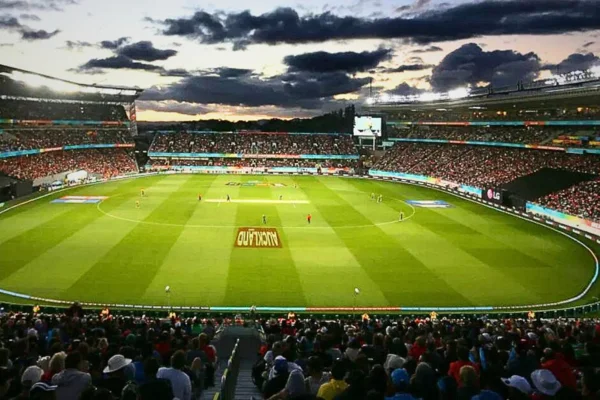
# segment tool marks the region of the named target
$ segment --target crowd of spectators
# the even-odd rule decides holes
[[[161,167],[172,166],[219,166],[247,168],[261,168],[284,167],[315,168],[317,167],[328,168],[354,168],[358,166],[357,160],[314,160],[292,159],[245,159],[223,158],[214,158],[212,159],[199,160],[185,159],[150,159],[148,165]]]
[[[0,399],[33,400],[110,400],[114,399],[135,400],[170,400],[176,398],[183,400],[200,399],[202,391],[213,384],[217,354],[215,348],[210,343],[218,326],[217,321],[192,318],[183,320],[151,318],[136,318],[112,316],[108,311],[98,314],[86,313],[76,304],[63,314],[3,313],[0,319],[2,330],[0,345]]]
[[[578,172],[597,174],[600,170],[600,157],[593,155],[576,155],[553,151],[476,146],[431,144],[419,143],[397,143],[393,148],[387,151],[373,168],[382,170],[409,173],[413,173],[440,178],[453,182],[482,188],[499,186],[543,168],[563,169]]]
[[[129,121],[123,105],[114,105],[94,103],[71,103],[44,101],[8,100],[0,100],[0,119],[35,120],[70,120],[103,121]]]
[[[441,109],[437,110],[407,110],[389,114],[388,120],[408,121],[412,122],[421,121],[439,121],[443,122],[452,121],[532,121],[555,120],[600,120],[600,108],[594,107],[566,107],[568,108],[552,109],[528,110],[522,108],[515,110],[445,110]]]
[[[220,327],[233,323],[262,326],[266,339],[259,352],[259,360],[252,369],[253,380],[266,399],[379,400],[446,400],[597,400],[600,394],[600,322],[590,319],[526,319],[486,317],[443,318],[433,314],[428,317],[395,317],[331,320],[306,319],[291,315],[282,318],[261,319],[253,313],[248,320],[240,315],[233,319],[206,319],[173,315],[163,319],[114,315],[106,309],[99,314],[86,313],[76,304],[62,314],[22,313],[3,313],[0,317],[2,332],[0,347],[0,399],[113,400],[145,400],[200,399],[203,389],[213,385],[218,356],[212,340]]]
[[[133,139],[128,128],[103,128],[99,129],[91,128],[81,128],[77,129],[52,127],[54,128],[30,128],[8,129],[0,134],[0,152],[61,147],[67,145],[106,144],[112,144],[133,143]]]
[[[388,130],[391,136],[405,138],[434,139],[465,141],[500,142],[509,143],[538,144],[551,139],[559,133],[554,129],[535,127],[477,127],[433,126],[416,126],[414,127],[394,127]]]
[[[436,400],[441,399],[472,400],[505,400],[598,399],[600,384],[600,324],[593,320],[540,320],[477,318],[439,319],[432,314],[431,318],[378,319],[325,321],[313,320],[273,320],[262,323],[269,339],[261,352],[264,361],[256,365],[254,375],[266,399],[383,400]]]
[[[128,151],[121,149],[95,149],[91,150],[74,150],[46,152],[36,155],[15,157],[0,159],[0,172],[15,178],[32,180],[60,173],[82,170],[86,170],[90,174],[99,175],[105,178],[131,173],[138,171],[134,158]]]
[[[158,133],[155,138],[150,150],[154,152],[205,153],[232,153],[255,154],[275,154],[279,155],[290,154],[356,154],[357,150],[354,145],[352,135],[300,135],[257,133],[218,133],[200,134],[184,132],[177,133]]]
[[[550,194],[535,201],[544,206],[572,215],[578,216],[582,218],[600,222],[600,180],[592,180],[583,182],[558,192]]]

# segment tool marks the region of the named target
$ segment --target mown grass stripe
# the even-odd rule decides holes
[[[78,204],[56,204],[51,207],[64,207],[70,210],[59,214],[41,225],[33,227],[10,239],[0,245],[0,254],[2,258],[2,268],[0,268],[0,280],[3,280],[58,244],[89,224],[103,215],[96,210],[96,205]],[[115,196],[108,208],[116,207],[128,199],[124,196]],[[109,196],[132,186],[134,182],[128,182],[124,187],[116,188],[105,193]]]
[[[196,206],[195,195],[195,182],[190,175],[174,179],[177,185],[173,185],[172,190],[152,213],[146,217],[143,221],[161,221],[168,220],[181,226],[155,226],[139,224],[106,254],[100,261],[96,263],[76,282],[69,288],[63,292],[63,297],[68,298],[90,299],[99,293],[103,293],[105,301],[121,301],[127,303],[138,303],[153,279],[173,244],[177,241],[183,229],[185,224],[192,214]],[[148,190],[147,195],[153,196],[152,190]]]
[[[282,248],[232,248],[230,262],[226,293],[224,303],[229,306],[259,305],[268,306],[298,306],[307,304],[293,258],[290,251],[290,243],[283,229],[277,229],[283,244]],[[239,203],[225,205],[237,207],[236,226],[262,226],[261,218],[264,213],[268,219],[267,226],[280,227],[281,223],[278,206],[270,204],[244,204]],[[279,196],[269,187],[241,187],[239,197],[272,199]],[[243,177],[242,182],[260,179],[255,177]],[[236,231],[229,240],[234,241]],[[261,293],[258,299],[256,293]]]
[[[416,258],[399,243],[389,236],[378,227],[361,228],[359,232],[352,230],[336,228],[337,218],[348,219],[360,225],[370,225],[370,221],[355,209],[334,191],[330,189],[316,178],[312,178],[310,185],[304,189],[313,198],[326,196],[333,205],[320,205],[317,201],[317,207],[325,219],[335,221],[332,226],[337,235],[354,255],[370,278],[379,285],[389,304],[396,305],[399,300],[406,299],[413,296],[417,296],[425,302],[444,296],[445,301],[451,304],[471,304],[470,300],[450,286],[426,265]],[[427,285],[422,284],[427,281]]]

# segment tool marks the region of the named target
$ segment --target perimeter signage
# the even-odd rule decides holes
[[[252,248],[281,248],[282,244],[276,228],[264,228],[242,227],[239,228],[236,236],[234,245],[235,247]]]

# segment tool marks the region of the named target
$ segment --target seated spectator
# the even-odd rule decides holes
[[[410,393],[410,377],[407,371],[401,368],[393,371],[390,377],[393,389],[394,394],[385,398],[387,400],[417,400]]]
[[[29,400],[55,400],[56,398],[55,393],[57,386],[50,385],[44,382],[38,382],[32,386],[29,395]]]
[[[139,387],[140,400],[172,400],[174,396],[171,381],[167,379],[161,379],[157,378],[157,374],[160,368],[160,363],[154,358],[148,358],[144,363],[144,371],[146,378],[146,382]]]
[[[469,400],[480,392],[479,386],[479,378],[477,372],[475,368],[469,365],[465,364],[460,368],[458,381],[459,385],[457,392],[457,400]]]
[[[476,373],[478,373],[478,366],[469,360],[469,349],[464,346],[458,346],[457,352],[458,360],[451,363],[449,368],[448,375],[453,377],[460,387],[462,386],[460,375],[461,369],[465,366],[469,366],[473,368]]]
[[[308,367],[308,376],[305,381],[308,388],[309,394],[316,396],[320,387],[331,379],[330,373],[323,371],[323,364],[320,358],[316,356],[312,356],[308,358],[307,369]]]
[[[127,359],[122,355],[118,354],[111,357],[108,361],[108,363],[103,372],[107,377],[101,381],[100,385],[101,387],[109,390],[115,397],[119,398],[128,381],[126,373],[126,367],[132,363],[132,359]]]
[[[319,399],[328,400],[332,400],[342,393],[349,386],[344,380],[346,373],[346,367],[345,363],[341,360],[334,360],[331,370],[331,380],[320,387],[316,397]]]
[[[57,385],[56,394],[57,400],[66,400],[77,399],[85,389],[91,385],[91,375],[80,370],[83,361],[79,352],[72,352],[65,357],[65,369],[52,377],[52,385]]]
[[[532,389],[528,381],[523,377],[514,375],[509,378],[503,379],[502,378],[502,382],[508,387],[509,391],[508,390],[509,399],[514,400],[529,400]]]
[[[170,380],[174,396],[181,400],[191,400],[192,396],[192,387],[190,378],[183,370],[186,364],[186,357],[185,352],[178,350],[173,355],[171,358],[171,368],[160,368],[156,376],[160,379],[165,379]]]
[[[290,374],[288,370],[288,362],[283,358],[278,357],[275,361],[273,365],[274,375],[267,380],[264,384],[263,393],[264,398],[268,399],[282,391],[285,388]]]

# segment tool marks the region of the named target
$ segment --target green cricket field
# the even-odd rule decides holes
[[[458,197],[425,187],[372,180],[319,176],[179,175],[152,176],[85,186],[55,192],[0,214],[0,288],[5,291],[58,300],[139,305],[251,307],[451,307],[534,305],[574,298],[585,290],[595,275],[597,247],[586,241],[589,248],[559,232]],[[64,196],[103,196],[99,199],[81,203],[81,198]],[[431,208],[429,201],[437,201],[440,207]],[[595,285],[589,295],[598,295]]]

